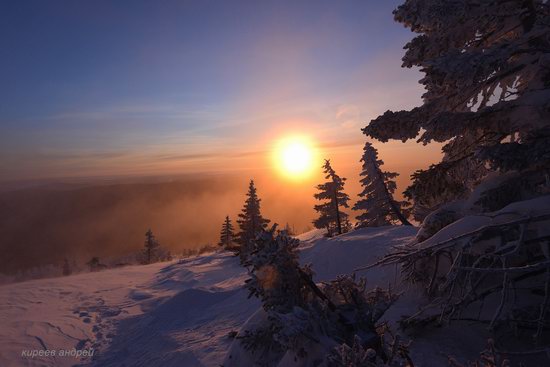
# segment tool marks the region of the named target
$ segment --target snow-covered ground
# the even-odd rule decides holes
[[[236,258],[227,253],[212,253],[177,262],[128,267],[59,278],[37,280],[0,286],[0,366],[70,366],[78,364],[97,366],[220,366],[233,341],[229,334],[237,331],[261,305],[255,298],[248,299],[242,282],[248,277]],[[302,263],[312,263],[316,281],[328,280],[375,261],[391,247],[411,240],[417,232],[415,227],[396,226],[358,230],[332,239],[323,238],[318,230],[302,235],[301,257]],[[413,356],[417,366],[447,366],[445,354],[475,356],[483,346],[479,341],[486,338],[484,330],[456,326],[449,329],[431,330],[412,344]],[[393,323],[403,314],[410,314],[423,301],[418,290],[408,289],[387,314],[387,319]],[[396,287],[397,276],[394,269],[390,267],[359,272],[358,275],[365,276],[371,286]],[[59,356],[59,350],[94,350],[93,358],[77,358],[70,356]],[[57,356],[22,356],[22,351],[55,350]]]

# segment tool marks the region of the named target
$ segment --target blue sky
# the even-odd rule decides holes
[[[241,159],[263,153],[275,137],[289,133],[314,132],[321,145],[334,146],[358,145],[363,140],[359,128],[387,109],[409,108],[420,102],[419,72],[399,68],[404,45],[413,35],[393,20],[391,12],[400,1],[173,1],[60,1],[4,0],[0,5],[0,180],[17,180],[54,177],[167,173],[171,172],[216,171],[263,163]]]

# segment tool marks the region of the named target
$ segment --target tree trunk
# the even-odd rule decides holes
[[[403,225],[412,226],[412,225],[405,217],[402,213],[400,209],[396,206],[394,200],[393,201],[393,196],[389,191],[381,171],[378,167],[377,172],[378,170],[378,177],[381,182],[383,185],[387,199],[392,209],[399,220]]]
[[[412,225],[404,216],[401,212],[399,208],[396,207],[394,201],[393,203],[393,200],[389,202],[396,215],[403,225],[412,226]]]
[[[337,196],[337,191],[335,190],[333,191],[334,199],[334,204],[336,212],[336,218],[338,234],[340,235],[342,234],[341,221],[339,212],[339,208]]]

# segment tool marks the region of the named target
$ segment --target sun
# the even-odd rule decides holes
[[[298,174],[302,173],[310,167],[311,161],[311,153],[310,149],[300,142],[294,142],[289,144],[283,148],[281,154],[282,164],[285,170],[292,174]]]
[[[310,174],[314,165],[315,157],[315,149],[310,139],[303,137],[295,137],[297,136],[284,138],[279,141],[275,150],[274,160],[280,172],[288,178],[299,179],[306,177]]]

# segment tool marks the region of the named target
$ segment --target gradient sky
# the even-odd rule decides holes
[[[265,168],[267,152],[278,137],[297,133],[310,135],[317,141],[325,154],[357,168],[364,139],[359,129],[384,110],[409,108],[419,104],[422,90],[417,81],[422,76],[416,70],[400,69],[403,45],[414,35],[393,20],[391,12],[401,2],[392,0],[322,1],[198,1],[5,0],[0,3],[0,181],[54,178],[228,171]],[[407,171],[427,165],[436,150],[417,147],[413,144],[390,143],[378,148],[389,167]],[[413,161],[408,151],[420,154]]]

